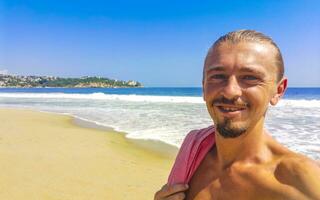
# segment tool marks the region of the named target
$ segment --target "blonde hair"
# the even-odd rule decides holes
[[[225,42],[229,42],[233,44],[236,44],[242,42],[252,42],[263,43],[268,44],[274,47],[276,51],[275,59],[275,63],[277,67],[278,74],[277,75],[277,81],[279,81],[283,78],[284,72],[284,64],[283,60],[282,55],[279,48],[276,44],[270,37],[263,34],[254,30],[240,30],[236,31],[230,32],[222,36],[217,40],[214,43],[210,49],[206,57],[205,62],[206,64],[206,61],[210,52],[220,45]]]

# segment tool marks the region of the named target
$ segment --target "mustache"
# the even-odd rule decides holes
[[[245,107],[249,106],[249,104],[238,99],[229,99],[222,97],[220,98],[215,99],[212,101],[212,105],[223,104],[231,105],[234,106],[238,106]]]

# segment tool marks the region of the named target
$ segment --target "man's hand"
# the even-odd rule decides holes
[[[185,192],[188,188],[188,185],[184,184],[178,184],[172,185],[170,186],[166,184],[159,191],[155,193],[154,200],[181,200],[185,199]]]

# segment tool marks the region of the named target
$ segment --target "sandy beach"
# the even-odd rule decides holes
[[[48,200],[89,200],[111,200],[130,199],[149,200],[153,198],[153,194],[165,183],[173,161],[173,157],[162,153],[144,148],[125,138],[123,134],[115,132],[83,127],[75,125],[73,117],[28,110],[8,109],[0,109],[0,199],[21,200],[35,199]]]

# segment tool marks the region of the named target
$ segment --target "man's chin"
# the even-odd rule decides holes
[[[218,133],[224,138],[235,138],[240,136],[246,132],[247,128],[243,127],[231,127],[231,125],[227,122],[223,123],[218,123],[216,126]]]

